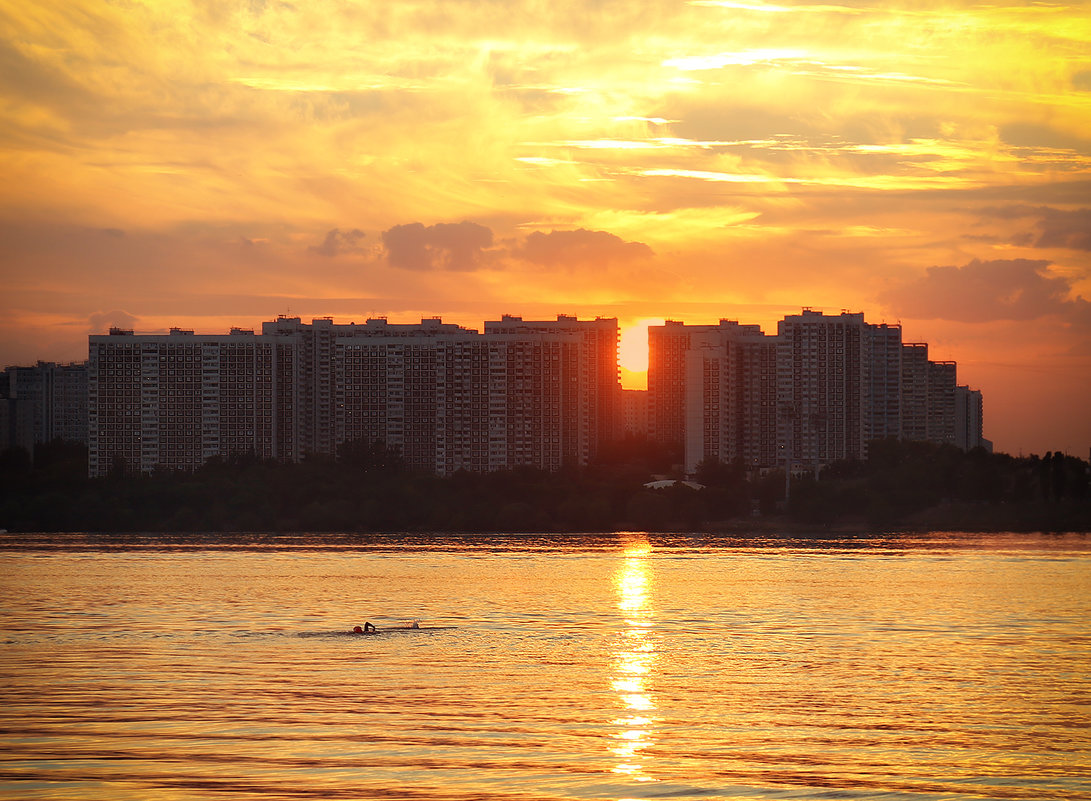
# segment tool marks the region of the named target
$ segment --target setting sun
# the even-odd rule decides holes
[[[646,389],[647,373],[649,363],[648,338],[648,327],[654,325],[663,325],[663,318],[642,318],[620,330],[619,360],[622,386],[627,389]]]
[[[1091,11],[1085,3],[847,3],[699,1],[671,3],[330,3],[104,3],[99,0],[6,2],[0,18],[8,54],[0,158],[7,179],[0,188],[0,363],[86,359],[89,336],[117,327],[142,331],[246,329],[275,315],[414,323],[426,317],[473,328],[498,315],[616,317],[623,327],[620,377],[630,390],[646,385],[646,325],[653,316],[706,325],[727,318],[766,327],[804,307],[865,312],[871,321],[903,324],[906,337],[934,344],[930,357],[959,362],[959,380],[984,392],[988,405],[986,429],[999,450],[1086,452],[1091,430],[1085,399],[1091,391],[1091,258],[1087,240],[1091,162]]]

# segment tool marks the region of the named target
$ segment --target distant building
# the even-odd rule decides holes
[[[0,379],[0,398],[4,399],[5,410],[0,421],[0,445],[23,447],[32,453],[34,445],[58,439],[73,442],[88,443],[87,417],[88,409],[88,366],[86,362],[65,364],[39,361],[35,366],[15,366],[6,368]]]
[[[286,316],[263,324],[261,333],[235,328],[227,335],[199,335],[176,328],[166,335],[138,335],[120,328],[90,339],[90,473],[101,476],[120,466],[140,471],[193,469],[208,458],[243,453],[295,462],[310,453],[334,455],[345,441],[377,441],[398,452],[410,468],[447,474],[460,470],[491,471],[526,465],[554,471],[567,464],[586,464],[613,435],[619,416],[616,320],[581,321],[561,315],[556,322],[526,322],[511,316],[487,325],[485,334],[430,318],[413,325],[395,325],[381,319],[337,326],[327,317],[307,323]]]
[[[902,348],[901,391],[901,429],[900,438],[907,440],[924,441],[928,439],[928,416],[929,374],[928,345],[924,343],[905,343]]]
[[[363,323],[334,324],[331,318],[318,318],[304,324],[298,317],[282,317],[262,324],[262,337],[281,345],[283,373],[277,404],[281,430],[293,430],[293,444],[283,457],[294,461],[309,453],[335,455],[340,444],[353,439],[378,440],[401,452],[408,443],[403,455],[409,462],[425,470],[430,463],[412,445],[423,433],[419,423],[421,380],[427,381],[428,371],[420,372],[439,337],[477,336],[476,332],[432,318],[418,324],[391,324],[385,319],[370,319]],[[409,442],[405,440],[407,425],[411,432]]]
[[[292,410],[295,398],[294,376],[299,343],[257,336],[250,330],[234,329],[228,335],[195,335],[192,331],[175,328],[165,335],[136,335],[133,331],[113,328],[108,335],[92,335],[89,341],[89,475],[101,476],[115,470],[150,472],[157,469],[192,470],[210,458],[250,452],[262,458],[291,458],[297,455],[295,421],[277,413]]]
[[[581,408],[572,411],[588,429],[589,437],[586,454],[579,463],[593,458],[602,447],[619,438],[621,431],[621,393],[618,358],[619,338],[618,322],[616,318],[599,318],[582,322],[572,315],[558,315],[556,321],[524,321],[521,317],[504,315],[500,321],[485,322],[485,335],[506,335],[518,338],[533,334],[556,336],[563,335],[575,337],[578,343],[575,366],[578,372],[566,376],[569,382],[575,381],[579,387]]]
[[[865,441],[900,437],[902,429],[902,360],[903,348],[901,327],[884,324],[875,325],[869,324],[864,331],[864,387],[866,412],[865,419]]]
[[[648,394],[647,390],[631,390],[627,389],[621,391],[622,399],[622,411],[623,415],[622,434],[626,437],[642,439],[647,438],[649,431]]]
[[[777,458],[777,338],[765,336],[757,325],[742,325],[732,320],[721,320],[717,326],[694,326],[685,355],[684,462],[687,472],[693,472],[703,459],[711,457],[723,463],[739,462],[753,468],[769,465]]]
[[[778,442],[789,462],[817,466],[837,460],[866,457],[866,438],[870,413],[866,406],[866,349],[867,327],[862,314],[842,313],[836,317],[805,309],[801,314],[785,317],[778,325]]]
[[[860,313],[825,314],[805,308],[801,314],[784,317],[775,336],[764,335],[759,328],[725,320],[716,325],[688,325],[675,321],[649,328],[649,428],[653,438],[683,454],[684,466],[689,473],[707,456],[756,468],[791,465],[817,468],[839,459],[867,457],[868,442],[886,438],[956,443],[956,363],[930,361],[926,344],[903,344],[900,326],[868,324]]]
[[[716,331],[716,326],[700,325],[690,326],[678,321],[668,320],[661,326],[649,326],[648,331],[649,359],[648,380],[648,418],[649,438],[669,448],[681,462],[684,457],[686,430],[686,386],[687,356],[693,336]]]
[[[963,450],[971,450],[977,447],[982,447],[991,453],[993,445],[983,437],[983,397],[980,391],[971,389],[967,386],[957,386],[955,390],[954,432],[954,444]]]
[[[33,410],[31,403],[14,398],[0,397],[0,452],[15,448],[21,448],[29,454],[33,454],[35,443],[34,439]]]
[[[927,440],[939,444],[957,444],[956,429],[956,405],[957,365],[953,360],[928,363],[928,389]]]
[[[673,321],[649,328],[648,392],[620,390],[617,319],[582,320],[561,314],[555,321],[528,321],[510,315],[484,324],[484,334],[434,318],[406,325],[373,318],[361,324],[283,317],[263,323],[260,333],[238,327],[225,334],[203,335],[177,328],[166,334],[147,335],[119,329],[90,337],[88,364],[6,369],[0,413],[0,443],[29,442],[87,432],[90,474],[101,477],[113,470],[192,470],[210,458],[244,454],[295,462],[310,454],[334,456],[346,442],[380,443],[399,453],[409,468],[446,475],[462,470],[484,472],[527,466],[547,470],[590,463],[606,445],[626,434],[644,435],[668,447],[689,472],[708,457],[757,469],[789,465],[814,469],[842,458],[866,458],[868,442],[890,436],[971,447],[981,444],[981,393],[957,386],[956,363],[929,361],[927,344],[902,343],[900,326],[869,325],[859,313],[828,315],[807,309],[781,320],[776,336],[731,320],[696,327]],[[83,396],[86,413],[73,405]]]

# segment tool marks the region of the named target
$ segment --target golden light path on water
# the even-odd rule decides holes
[[[1091,543],[1085,535],[943,535],[711,543],[690,535],[624,533],[599,537],[365,538],[300,535],[195,539],[110,535],[6,535],[0,544],[0,797],[36,801],[207,801],[210,797],[284,801],[397,798],[419,801],[544,801],[645,798],[822,801],[1074,800],[1091,797]],[[356,637],[350,627],[370,618],[383,635]]]
[[[614,662],[613,686],[625,714],[613,721],[615,743],[610,752],[619,760],[612,771],[636,782],[654,782],[648,768],[651,758],[646,751],[654,743],[655,703],[651,688],[656,658],[655,645],[650,633],[654,620],[651,596],[649,557],[653,549],[645,539],[630,545],[624,550],[624,561],[615,576],[618,609],[622,616],[624,624]]]

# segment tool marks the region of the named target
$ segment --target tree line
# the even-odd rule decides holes
[[[57,441],[36,447],[34,455],[15,449],[0,454],[0,527],[11,531],[190,532],[461,532],[742,531],[787,528],[795,530],[1091,530],[1091,497],[1088,462],[1059,453],[1024,458],[917,442],[886,440],[871,443],[867,460],[836,462],[815,475],[793,475],[787,483],[782,469],[758,473],[708,458],[693,476],[700,489],[680,483],[658,490],[644,486],[655,476],[672,476],[672,454],[653,443],[630,439],[605,450],[594,463],[550,473],[529,468],[490,473],[457,473],[444,477],[407,470],[395,452],[376,442],[348,442],[335,457],[312,456],[298,463],[282,463],[244,455],[210,460],[194,472],[140,474],[119,463],[107,478],[87,478],[85,446]]]

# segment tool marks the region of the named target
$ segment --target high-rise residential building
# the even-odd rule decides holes
[[[688,326],[679,321],[668,320],[661,326],[649,326],[648,331],[649,359],[648,379],[648,391],[649,437],[669,449],[681,461],[684,457],[685,434],[686,356],[693,334],[711,328],[711,326]]]
[[[623,437],[642,439],[647,438],[649,430],[648,413],[648,390],[622,389],[622,412],[623,416],[622,433]]]
[[[983,397],[980,391],[971,389],[967,386],[956,386],[955,393],[955,429],[954,444],[963,450],[971,450],[978,447],[982,447],[991,452],[991,443],[983,437]]]
[[[6,368],[0,379],[0,397],[7,399],[9,428],[14,425],[18,433],[11,442],[33,451],[33,445],[57,439],[74,442],[88,443],[87,419],[88,401],[88,366],[86,362],[63,364],[39,361],[35,366],[15,366]],[[29,439],[25,430],[29,424]]]
[[[708,327],[687,325],[683,321],[666,320],[662,326],[648,326],[648,347],[649,351],[647,380],[648,426],[650,439],[668,448],[681,462],[684,458],[685,437],[686,357],[693,334]]]
[[[901,391],[903,346],[900,326],[883,324],[875,325],[869,324],[865,327],[864,382],[867,413],[865,417],[865,442],[887,438],[897,438],[901,435],[902,419]]]
[[[668,447],[690,472],[707,456],[757,469],[790,464],[796,469],[866,456],[868,441],[894,436],[974,447],[981,438],[980,393],[957,387],[955,362],[930,362],[926,344],[902,344],[900,327],[865,323],[862,314],[827,315],[806,309],[781,321],[775,336],[731,320],[691,327],[676,321],[649,328],[649,391],[623,393],[618,382],[616,319],[534,321],[508,316],[485,324],[484,334],[433,318],[409,325],[373,319],[361,324],[283,317],[263,324],[261,333],[235,328],[225,335],[199,335],[180,329],[152,336],[114,328],[109,335],[90,337],[86,389],[90,473],[98,476],[120,468],[144,471],[194,469],[208,459],[246,453],[293,462],[309,454],[335,455],[346,442],[380,443],[398,452],[409,467],[446,475],[460,470],[491,471],[527,466],[550,470],[589,463],[610,441],[641,430]],[[22,399],[45,397],[44,366],[6,370],[6,395],[19,385]],[[46,422],[33,423],[22,401],[7,399],[0,413],[5,443],[25,429],[46,432]],[[78,372],[50,366],[50,398],[78,394]],[[54,414],[47,430],[57,432],[66,416]]]
[[[195,335],[192,331],[175,328],[165,335],[136,335],[133,331],[113,328],[108,335],[92,335],[89,341],[89,473],[98,477],[113,471],[193,470],[209,458],[251,453],[264,458],[296,458],[294,420],[278,417],[274,400],[281,396],[281,382],[291,382],[298,341],[277,342],[244,329],[233,329],[228,335]]]
[[[594,361],[586,359],[590,349],[581,333],[572,331],[488,333],[488,323],[485,337],[491,352],[489,401],[490,441],[490,470],[526,465],[555,471],[566,465],[587,464],[605,443],[603,425],[614,421],[602,418]]]
[[[525,465],[554,471],[567,464],[585,464],[605,441],[617,415],[616,322],[559,317],[557,323],[529,323],[506,317],[485,334],[433,319],[412,325],[395,325],[381,319],[337,326],[327,317],[304,323],[298,318],[283,317],[263,325],[261,334],[235,328],[228,336],[202,335],[174,328],[169,335],[140,335],[117,329],[107,336],[91,336],[91,474],[100,476],[121,465],[133,470],[192,469],[211,457],[251,452],[261,457],[295,461],[310,453],[333,455],[347,441],[379,442],[398,452],[410,468],[447,474],[460,470],[499,470]],[[607,350],[613,331],[612,385]]]
[[[924,343],[907,343],[902,347],[901,418],[901,438],[907,440],[928,441],[940,444],[956,444],[956,405],[955,390],[957,382],[957,364],[952,361],[931,361],[928,357],[928,345]]]
[[[924,441],[928,439],[928,420],[929,372],[928,345],[924,343],[904,343],[902,351],[901,388],[901,420],[900,439],[916,441]]]
[[[578,382],[581,407],[578,413],[583,425],[587,426],[588,450],[580,463],[593,458],[602,447],[619,438],[621,431],[621,391],[618,360],[619,331],[617,318],[599,318],[580,322],[575,316],[558,315],[556,321],[527,321],[517,316],[505,315],[498,321],[487,321],[484,328],[485,334],[522,336],[530,334],[555,335],[574,335],[580,344],[577,360],[578,374],[567,378]]]
[[[693,472],[702,460],[711,457],[723,463],[740,463],[749,467],[761,467],[772,463],[777,455],[777,338],[765,336],[758,325],[741,325],[735,321],[721,320],[717,326],[694,326],[685,355],[684,395],[684,462],[687,472]]]
[[[31,403],[15,398],[9,398],[0,392],[0,452],[18,448],[23,450],[32,455],[35,447],[32,408]]]
[[[493,401],[494,393],[500,396],[506,387],[506,362],[502,348],[486,341],[475,332],[445,337],[437,343],[436,362],[436,422],[435,471],[444,476],[460,471],[485,472],[501,459],[507,448],[492,445],[494,433],[498,439],[507,429],[506,422],[507,406],[500,397]],[[494,367],[497,375],[493,380]]]
[[[956,444],[956,403],[957,367],[955,361],[944,361],[934,362],[930,361],[928,365],[928,389],[927,440],[939,444]]]
[[[689,473],[707,456],[763,469],[790,462],[796,469],[818,467],[840,459],[866,457],[869,442],[887,437],[950,442],[955,438],[954,362],[929,362],[927,344],[903,344],[900,326],[868,324],[860,313],[829,315],[807,309],[780,322],[777,336],[764,336],[759,328],[722,320],[718,325],[688,325],[674,321],[649,329],[649,426],[658,442],[684,450],[684,466]]]
[[[843,312],[837,317],[806,309],[799,315],[786,316],[778,325],[778,441],[789,463],[819,466],[841,459],[862,458],[866,455],[867,424],[869,412],[866,406],[866,371],[865,367],[867,327],[862,314]]]
[[[579,380],[588,370],[581,357],[587,352],[582,334],[564,330],[482,334],[429,320],[409,330],[371,321],[352,335],[338,336],[336,365],[337,441],[378,440],[399,451],[409,467],[446,474],[461,470],[488,471],[526,465],[554,471],[567,464],[585,464],[594,445],[587,412],[594,407],[593,384]]]

